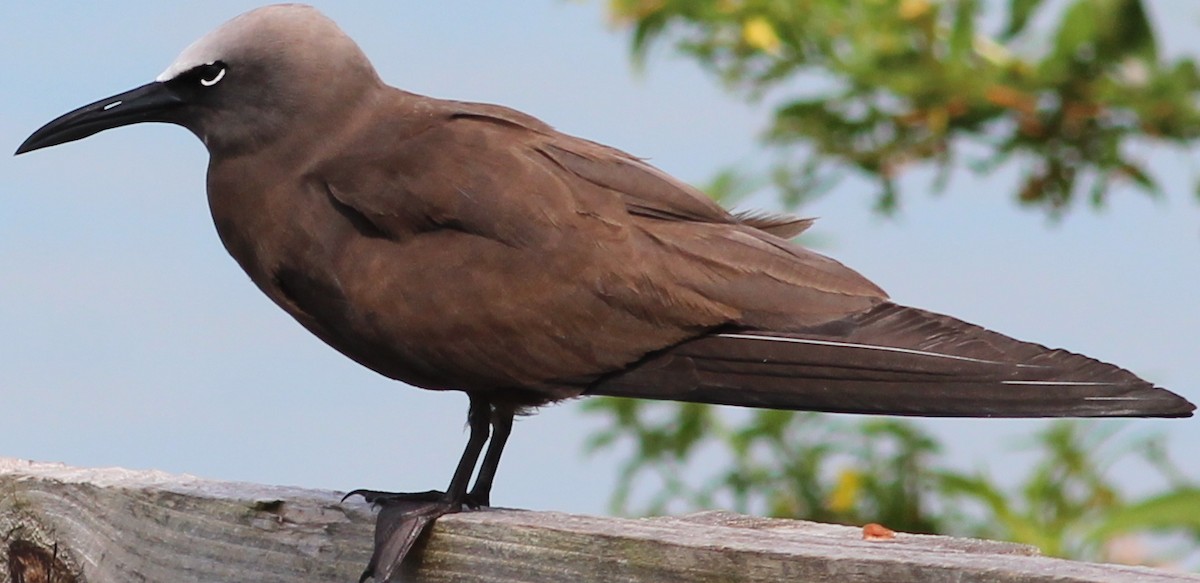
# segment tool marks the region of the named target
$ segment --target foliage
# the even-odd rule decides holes
[[[1148,143],[1184,147],[1200,135],[1200,74],[1191,58],[1163,59],[1141,0],[1072,0],[1055,16],[1042,0],[1009,0],[1002,18],[986,12],[980,0],[880,0],[856,2],[837,0],[608,0],[611,19],[630,30],[634,55],[643,61],[654,42],[670,41],[674,48],[716,74],[735,93],[750,100],[765,97],[778,104],[765,138],[781,159],[772,176],[792,204],[819,191],[854,169],[879,183],[878,208],[891,211],[899,201],[895,178],[906,168],[933,164],[944,178],[952,168],[966,166],[981,174],[1011,163],[1022,170],[1017,201],[1060,214],[1085,190],[1095,206],[1103,203],[1114,181],[1128,181],[1151,195],[1159,192],[1158,182],[1134,152]]]
[[[939,495],[959,508],[974,505],[979,512],[957,524],[955,532],[967,535],[1010,540],[1036,545],[1046,554],[1091,560],[1136,562],[1159,564],[1181,558],[1183,553],[1150,556],[1124,548],[1133,544],[1132,534],[1167,531],[1189,540],[1192,551],[1200,541],[1200,484],[1181,477],[1175,466],[1166,459],[1161,438],[1118,438],[1117,426],[1110,423],[1061,420],[1050,424],[1025,445],[1040,457],[1014,490],[997,488],[994,478],[981,470],[968,474],[944,470],[938,486]],[[1115,467],[1155,470],[1168,485],[1166,490],[1130,499],[1110,476],[1120,474]]]
[[[734,427],[712,407],[698,404],[654,404],[628,399],[595,399],[583,404],[587,411],[612,416],[613,426],[593,436],[587,445],[590,451],[614,445],[619,439],[628,438],[640,449],[622,466],[612,508],[619,513],[660,514],[676,509],[728,506],[737,511],[851,524],[876,521],[910,532],[937,532],[940,526],[922,511],[922,500],[936,474],[927,468],[939,445],[913,425],[883,418],[852,422],[821,414],[766,410],[753,411],[748,422]],[[716,444],[730,453],[733,464],[698,486],[691,486],[685,471],[694,453]],[[653,477],[662,487],[646,506],[635,510],[629,505],[632,486],[642,477]]]
[[[897,176],[910,167],[931,166],[939,170],[939,187],[952,170],[964,167],[980,174],[1015,165],[1022,178],[1014,199],[1057,216],[1086,194],[1093,205],[1102,206],[1113,183],[1127,181],[1150,195],[1160,194],[1157,180],[1135,154],[1149,146],[1188,147],[1200,134],[1200,74],[1191,58],[1164,59],[1141,0],[1009,0],[1005,3],[957,0],[608,0],[612,21],[629,29],[634,57],[643,63],[654,44],[668,44],[715,74],[736,96],[777,104],[764,141],[780,160],[768,175],[791,205],[824,189],[853,171],[879,182],[878,209],[888,212],[898,205]],[[608,421],[588,442],[589,451],[634,447],[622,468],[611,504],[615,513],[653,514],[719,506],[752,513],[852,524],[879,522],[901,531],[979,536],[1035,544],[1048,554],[1085,559],[1158,564],[1196,556],[1200,543],[1200,483],[1184,477],[1163,453],[1162,440],[1113,431],[1110,423],[1054,421],[1024,445],[1037,458],[1022,475],[993,476],[985,469],[948,467],[937,438],[908,420],[770,411],[722,411],[714,406],[599,398],[585,403],[585,410]],[[727,203],[761,187],[768,179],[738,170],[721,171],[707,190]],[[1115,478],[1129,470],[1158,476],[1161,490],[1130,496]],[[1157,538],[1150,554],[1133,548],[1138,539],[1165,534],[1191,550],[1177,552]]]
[[[912,422],[882,417],[845,418],[826,414],[755,410],[742,423],[732,423],[712,406],[596,397],[583,405],[589,413],[607,417],[612,424],[589,439],[589,452],[631,444],[637,450],[622,466],[612,504],[615,513],[655,514],[699,508],[728,507],[740,512],[858,525],[875,521],[905,532],[938,533],[1008,540],[1035,545],[1050,555],[1104,561],[1119,560],[1155,564],[1181,559],[1185,552],[1130,555],[1131,534],[1170,533],[1187,541],[1193,550],[1200,542],[1200,484],[1184,478],[1163,453],[1161,438],[1116,438],[1112,424],[1061,420],[1050,423],[1025,446],[1039,457],[1013,487],[1003,487],[983,470],[963,470],[945,466],[937,439]],[[1111,476],[1114,466],[1131,467],[1157,472],[1169,485],[1165,490],[1133,499],[1123,493]],[[658,488],[645,505],[631,504],[631,493],[640,484]],[[724,451],[729,458],[711,475],[695,476],[712,461],[712,451]]]

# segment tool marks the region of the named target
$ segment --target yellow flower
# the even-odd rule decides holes
[[[929,12],[932,6],[929,0],[902,0],[899,7],[899,16],[905,20],[915,20],[920,18]]]
[[[742,33],[743,40],[750,46],[771,54],[778,54],[781,42],[772,24],[765,17],[755,17],[743,22]]]
[[[854,469],[846,468],[839,474],[836,487],[831,493],[827,502],[828,509],[838,512],[849,512],[854,508],[862,485],[862,475]]]

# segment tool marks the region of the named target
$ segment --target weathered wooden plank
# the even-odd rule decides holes
[[[150,471],[87,469],[0,458],[0,583],[248,582],[355,582],[370,553],[374,515],[364,503],[338,503],[341,493],[209,480]],[[626,519],[511,510],[492,510],[443,517],[405,575],[412,582],[545,582],[774,581],[917,582],[1200,582],[1198,576],[1144,568],[1082,563],[1041,557],[1028,547],[1008,543],[901,534],[889,541],[864,541],[858,528],[712,512],[678,518]]]
[[[27,541],[52,554],[56,543],[60,560],[84,581],[94,583],[236,581],[287,583],[299,581],[355,581],[369,557],[373,529],[371,512],[362,504],[340,505],[334,492],[212,481],[160,472],[116,469],[84,469],[0,458],[0,542],[10,549],[16,541]],[[8,583],[13,567],[10,563],[0,570],[0,581]]]

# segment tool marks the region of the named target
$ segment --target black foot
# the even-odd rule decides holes
[[[371,578],[380,583],[388,583],[398,576],[404,560],[427,527],[441,516],[462,511],[464,507],[475,509],[488,504],[488,496],[469,492],[461,502],[452,501],[442,492],[433,490],[424,492],[398,493],[359,489],[346,493],[342,501],[356,495],[380,509],[376,524],[373,554],[359,581],[361,583]]]
[[[344,495],[342,502],[354,496],[360,496],[368,503],[377,506],[384,506],[390,503],[415,502],[441,502],[452,503],[444,492],[434,490],[419,492],[398,493],[363,489],[356,489]],[[462,499],[460,506],[475,510],[490,506],[490,496],[485,493],[469,492]]]
[[[377,506],[383,506],[391,502],[424,502],[445,501],[446,496],[444,492],[433,490],[423,492],[401,493],[380,491],[364,489],[356,489],[345,494],[341,501],[343,502],[354,496],[360,496],[368,503]]]
[[[486,508],[490,507],[490,498],[489,493],[468,492],[464,499],[464,505],[473,510],[477,510],[481,508]]]

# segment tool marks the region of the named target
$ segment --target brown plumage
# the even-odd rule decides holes
[[[17,153],[83,138],[104,129],[144,121],[170,122],[189,128],[210,151],[208,194],[214,222],[225,247],[266,295],[334,349],[383,375],[428,389],[465,391],[471,397],[471,439],[447,492],[398,495],[361,491],[368,499],[393,505],[370,571],[388,577],[425,523],[460,506],[485,504],[515,411],[571,397],[600,394],[786,409],[924,416],[1188,416],[1194,408],[1188,401],[1115,366],[1069,352],[1015,340],[953,318],[891,303],[880,288],[843,264],[787,241],[812,222],[787,216],[731,214],[696,190],[623,151],[558,132],[533,117],[499,106],[434,99],[385,86],[354,42],[312,8],[288,4],[243,14],[194,44],[154,83],[73,111],[36,131]],[[466,488],[489,433],[493,431],[474,489]],[[398,523],[403,536],[384,544]]]

